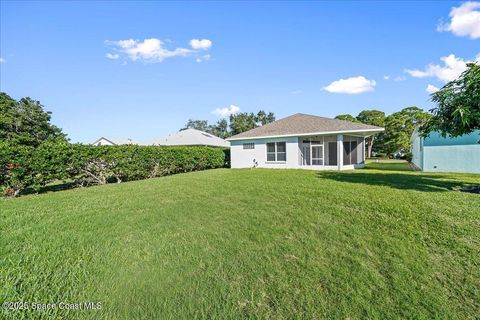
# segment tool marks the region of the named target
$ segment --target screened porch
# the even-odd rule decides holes
[[[306,167],[332,169],[336,169],[345,166],[351,166],[352,168],[356,165],[363,164],[365,155],[364,145],[365,146],[364,137],[338,134],[340,135],[325,135],[315,136],[299,137],[299,166]]]

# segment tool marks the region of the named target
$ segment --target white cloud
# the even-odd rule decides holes
[[[106,58],[114,60],[118,59],[120,57],[119,54],[108,53],[104,56],[106,56]]]
[[[480,9],[480,2],[466,2],[458,7],[453,7],[451,10],[449,15],[452,20],[447,24],[442,23],[438,25],[437,30],[441,32],[447,31],[451,32],[457,36],[468,36],[472,39],[480,38]]]
[[[404,76],[398,76],[394,78],[393,81],[398,82],[407,80],[406,79],[406,77]]]
[[[440,90],[439,89],[439,88],[433,85],[429,84],[428,85],[426,89],[426,91],[430,94],[432,94]]]
[[[190,40],[190,45],[193,49],[198,50],[200,49],[207,50],[212,46],[212,41],[207,39],[194,39]]]
[[[390,75],[386,75],[382,78],[384,78],[384,80],[389,80],[390,79]]]
[[[199,62],[208,60],[212,57],[208,54],[198,57],[199,50],[208,50],[212,45],[212,41],[207,39],[192,39],[190,42],[192,49],[179,47],[171,50],[165,47],[165,42],[159,39],[151,38],[142,40],[129,39],[116,41],[105,41],[106,44],[115,47],[114,50],[118,53],[107,53],[106,56],[109,59],[118,59],[123,55],[132,60],[132,61],[161,62],[167,58],[178,57],[184,57],[192,55],[197,56],[196,61]]]
[[[356,76],[358,77],[353,77],[345,79],[336,80],[324,88],[326,91],[334,93],[357,94],[370,91],[373,91],[376,84],[375,80],[369,80],[362,76]]]
[[[453,53],[448,56],[442,57],[441,60],[444,64],[443,66],[434,64],[430,64],[423,70],[419,70],[415,69],[413,70],[407,69],[404,71],[413,77],[419,78],[430,77],[435,77],[444,82],[448,82],[457,79],[463,71],[467,69],[466,65],[468,61],[464,61],[462,58],[456,57]]]
[[[218,108],[212,111],[212,114],[214,114],[222,117],[226,117],[232,115],[230,114],[235,114],[241,111],[239,107],[234,105],[230,105],[230,107]]]
[[[0,63],[6,63],[6,60],[5,59],[0,57]]]
[[[124,54],[133,61],[142,60],[148,62],[161,62],[168,58],[180,56],[187,56],[191,54],[192,50],[184,48],[176,48],[172,50],[169,50],[164,47],[164,42],[155,38],[148,39],[141,41],[131,39],[115,41],[106,41],[106,44],[116,46],[118,51]]]

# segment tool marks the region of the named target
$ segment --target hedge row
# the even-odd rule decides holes
[[[84,186],[136,180],[163,176],[177,173],[224,167],[228,158],[228,151],[223,149],[197,146],[166,147],[152,146],[94,146],[78,144],[61,144],[45,143],[35,148],[26,146],[12,145],[0,142],[0,194],[4,196],[15,196],[27,190],[39,191],[44,185],[58,180],[67,182],[72,186]]]

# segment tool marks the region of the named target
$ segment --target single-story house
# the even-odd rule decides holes
[[[412,163],[422,171],[431,172],[452,172],[475,173],[480,173],[480,129],[472,133],[458,137],[443,137],[437,132],[432,132],[426,137],[422,137],[417,126],[411,136],[412,150]]]
[[[207,146],[228,148],[231,144],[229,142],[216,136],[206,132],[190,128],[183,130],[165,137],[158,138],[147,144],[159,145],[172,146]]]
[[[333,119],[317,116],[298,113],[293,115],[233,136],[227,139],[231,145],[231,168],[240,168],[258,167],[267,168],[285,168],[327,170],[339,170],[359,168],[364,167],[365,155],[365,138],[385,129],[380,127],[342,120]]]
[[[134,142],[130,139],[125,139],[111,138],[101,137],[91,144],[96,146],[107,145],[124,145],[137,144]]]

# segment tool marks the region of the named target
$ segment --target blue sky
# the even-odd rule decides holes
[[[26,96],[39,100],[53,113],[53,122],[64,130],[74,142],[91,142],[100,136],[119,137],[146,140],[178,131],[190,118],[216,121],[222,117],[217,114],[235,111],[273,111],[278,118],[301,112],[331,117],[344,113],[356,114],[363,109],[377,108],[388,114],[413,105],[428,109],[432,107],[427,90],[433,91],[463,70],[466,61],[473,60],[480,52],[480,3],[446,2],[198,2],[31,2],[1,1],[0,60],[1,90],[17,99]]]

